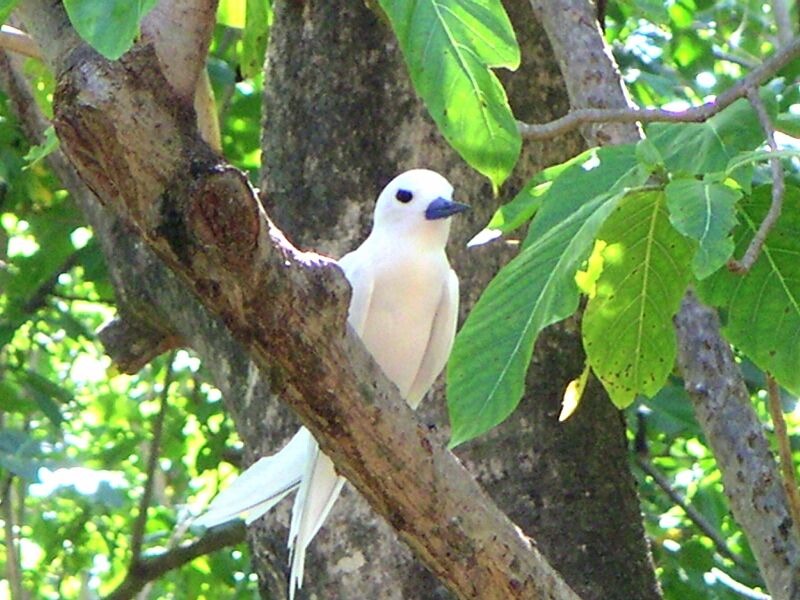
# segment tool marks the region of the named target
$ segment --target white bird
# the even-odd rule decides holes
[[[376,202],[372,231],[360,246],[340,259],[339,263],[352,288],[348,321],[382,370],[412,408],[416,408],[445,365],[454,340],[459,298],[458,280],[444,252],[450,229],[450,217],[469,207],[452,200],[453,188],[445,178],[431,170],[415,169],[399,175],[386,186]],[[210,527],[240,517],[249,524],[265,513],[293,490],[299,489],[293,507],[288,544],[291,552],[290,600],[302,585],[306,549],[328,515],[346,480],[337,474],[333,463],[320,449],[307,428],[302,428],[277,455],[262,458],[245,471],[230,487],[218,495],[196,523]]]

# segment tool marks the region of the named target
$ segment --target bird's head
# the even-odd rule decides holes
[[[433,171],[424,169],[415,169],[404,172],[393,179],[380,194],[375,209],[373,231],[400,236],[422,242],[428,240],[434,244],[444,246],[449,232],[451,216],[467,209],[468,205],[452,201],[453,187],[444,177]]]

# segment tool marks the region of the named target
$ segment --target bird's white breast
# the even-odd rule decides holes
[[[418,372],[429,341],[433,322],[450,269],[444,250],[407,251],[398,248],[393,251],[373,252],[370,268],[372,269],[371,296],[361,337],[366,347],[387,376],[399,389],[402,396],[406,397]],[[358,280],[353,285],[360,285]]]

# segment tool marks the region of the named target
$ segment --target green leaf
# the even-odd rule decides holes
[[[782,113],[777,116],[775,124],[777,130],[796,138],[800,138],[800,115],[791,113]]]
[[[407,63],[414,86],[443,135],[469,165],[489,178],[496,188],[506,179],[517,160],[521,147],[521,139],[503,87],[491,69],[502,67],[516,70],[520,61],[520,51],[508,16],[499,0],[380,0],[380,4],[388,17]]]
[[[692,179],[675,179],[666,186],[666,197],[672,225],[682,234],[698,242],[699,246],[692,262],[692,268],[696,277],[700,279],[706,278],[726,263],[733,251],[734,244],[730,233],[737,223],[735,212],[735,203],[741,197],[741,193],[721,183],[711,182],[704,182]]]
[[[24,168],[27,169],[32,167],[48,156],[58,148],[59,142],[54,128],[51,124],[44,132],[45,140],[41,145],[32,146],[24,157],[27,164]]]
[[[243,0],[220,0],[217,11],[217,19],[218,23],[225,25],[229,27],[242,28],[246,27],[246,6]]]
[[[242,47],[241,66],[242,74],[247,78],[254,77],[262,71],[269,38],[269,33],[273,16],[271,0],[246,0],[246,22],[242,38]]]
[[[702,123],[654,123],[647,127],[647,136],[660,152],[668,169],[674,173],[692,175],[725,170],[731,160],[741,151],[754,149],[763,143],[765,137],[755,112],[746,100],[739,100],[720,113]],[[775,96],[767,89],[760,92],[769,109],[774,109],[776,105]]]
[[[794,394],[800,394],[800,274],[800,189],[788,183],[786,188],[782,216],[767,238],[759,258],[749,272],[744,276],[721,271],[703,282],[698,289],[702,300],[723,309],[725,320],[723,331],[728,340],[747,356],[760,368],[773,374],[780,383]],[[760,187],[752,196],[739,203],[739,213],[742,224],[735,233],[736,253],[740,255],[744,253],[771,204],[771,187]]]
[[[800,150],[794,149],[786,149],[774,152],[765,150],[758,150],[741,153],[731,159],[728,164],[725,171],[728,176],[734,171],[746,165],[769,160],[773,158],[796,158],[800,157]]]
[[[69,403],[72,399],[72,394],[63,388],[35,372],[30,370],[18,372],[18,375],[23,385],[39,408],[55,426],[60,425],[63,419],[58,403]]]
[[[596,233],[605,219],[625,193],[624,178],[617,175],[618,190],[593,196],[587,189],[577,186],[584,194],[571,194],[568,187],[554,184],[532,224],[529,242],[515,258],[498,273],[479,299],[457,337],[448,365],[447,378],[448,407],[452,429],[451,447],[477,436],[503,421],[516,407],[524,390],[524,382],[536,338],[543,328],[569,316],[577,310],[579,297],[575,274],[592,250]],[[615,157],[616,161],[608,165],[635,165],[634,148],[627,146],[606,149],[605,157]],[[640,184],[648,175],[633,167],[628,181],[630,185]],[[606,190],[598,186],[594,192]]]
[[[31,437],[28,432],[4,427],[0,432],[0,467],[5,469],[31,482],[37,481],[39,468],[43,466],[41,462],[41,443]]]
[[[85,41],[106,58],[116,60],[131,48],[139,32],[139,26],[142,19],[156,4],[156,0],[64,0],[64,5],[70,20],[78,33]]]
[[[604,266],[596,287],[596,295],[589,300],[583,319],[583,341],[589,363],[616,406],[623,408],[629,405],[639,393],[652,397],[660,390],[672,370],[676,353],[676,345],[672,318],[677,311],[691,275],[688,265],[693,250],[691,242],[679,234],[669,223],[665,194],[661,191],[647,191],[629,194],[608,219],[597,237],[608,244],[603,253]]]
[[[603,148],[592,148],[565,162],[543,170],[533,177],[511,201],[498,209],[482,232],[508,233],[528,222],[543,203],[559,196],[570,196],[574,198],[588,199],[597,194],[598,190],[609,190],[637,164],[630,146],[611,146]]]
[[[19,0],[0,0],[0,25],[5,23],[18,1]]]

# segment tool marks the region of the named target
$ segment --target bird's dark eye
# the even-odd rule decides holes
[[[410,191],[401,189],[397,191],[396,196],[397,200],[403,203],[407,203],[411,201],[414,195]]]

